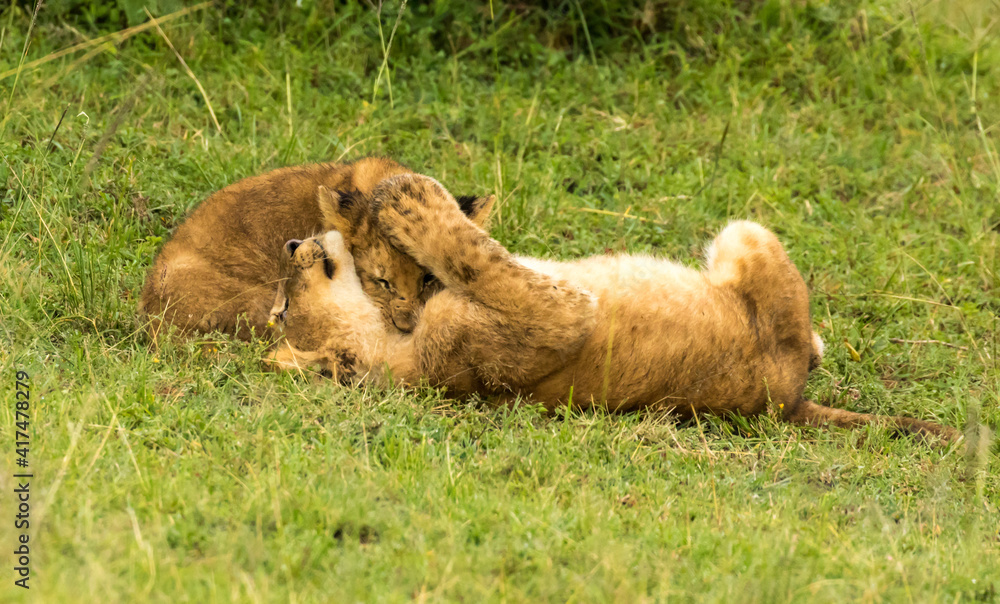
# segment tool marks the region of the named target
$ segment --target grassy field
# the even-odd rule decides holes
[[[156,27],[99,38],[148,21],[147,14],[55,0],[32,20],[31,7],[0,9],[0,228],[0,371],[4,383],[0,428],[0,602],[44,602],[651,601],[1000,601],[1000,461],[989,431],[1000,424],[998,240],[1000,236],[1000,4],[996,2],[698,2],[501,4],[427,3],[387,3],[380,15],[367,3],[262,3],[254,9],[197,5]],[[516,252],[560,258],[622,250],[662,254],[696,265],[702,245],[732,218],[754,218],[777,232],[812,289],[814,323],[829,351],[806,393],[826,404],[858,411],[911,415],[965,428],[969,447],[936,448],[874,428],[853,432],[792,428],[768,417],[676,423],[666,415],[577,412],[548,416],[527,405],[513,411],[449,399],[438,391],[357,390],[261,371],[261,347],[212,337],[153,349],[136,315],[136,299],[147,268],[166,236],[198,202],[225,184],[281,165],[386,154],[441,180],[454,191],[498,194],[493,235]],[[30,373],[31,590],[14,586],[15,511],[15,374]],[[163,0],[158,17],[182,7]]]

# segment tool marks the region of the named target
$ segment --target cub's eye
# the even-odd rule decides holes
[[[375,278],[374,281],[384,289],[389,290],[390,288],[390,284],[387,280],[378,278]]]
[[[432,273],[428,273],[424,275],[423,280],[423,284],[424,286],[428,285],[432,283],[436,280],[436,278]]]

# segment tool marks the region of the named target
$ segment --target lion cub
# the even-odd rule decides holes
[[[901,430],[957,439],[955,429],[904,417],[881,417],[825,407],[802,398],[808,374],[820,361],[823,345],[811,328],[805,283],[774,234],[753,222],[733,222],[709,246],[706,270],[700,271],[648,256],[597,256],[568,263],[513,256],[462,213],[453,197],[432,178],[409,174],[384,180],[372,192],[375,222],[389,241],[438,276],[445,288],[429,299],[411,335],[386,330],[373,303],[364,295],[341,236],[335,232],[286,246],[288,278],[284,288],[289,301],[284,327],[286,339],[272,357],[277,364],[290,368],[316,363],[340,375],[376,381],[391,378],[414,384],[425,378],[459,395],[528,396],[551,407],[568,403],[624,410],[655,406],[681,413],[760,414],[770,407],[788,422],[849,427],[885,420]]]
[[[381,309],[386,321],[404,332],[413,329],[413,317],[432,287],[432,278],[410,258],[392,249],[370,225],[367,195],[382,179],[411,172],[403,166],[386,158],[365,158],[349,164],[328,163],[284,168],[242,180],[213,193],[180,226],[158,254],[148,274],[141,296],[140,310],[147,318],[154,338],[168,323],[177,326],[181,332],[205,333],[216,330],[244,339],[269,334],[268,320],[280,274],[283,243],[290,239],[307,237],[335,228],[352,235],[347,239],[364,279],[365,290]],[[494,198],[463,197],[463,208],[479,223],[487,217]]]

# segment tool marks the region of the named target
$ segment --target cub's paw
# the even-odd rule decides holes
[[[473,225],[453,196],[439,183],[431,177],[414,174],[406,174],[384,180],[373,192],[375,217],[377,225],[389,239],[404,250],[411,250],[415,247],[422,247],[421,239],[438,237],[444,232]]]
[[[262,359],[264,368],[276,372],[290,372],[304,374],[315,374],[325,359],[318,353],[299,350],[284,341],[277,344],[276,348],[266,357]]]

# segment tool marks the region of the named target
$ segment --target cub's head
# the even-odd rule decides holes
[[[317,199],[326,228],[340,231],[352,255],[362,289],[379,308],[386,323],[403,332],[409,332],[414,329],[418,312],[429,297],[439,289],[439,283],[434,276],[418,265],[408,256],[391,245],[374,225],[372,215],[372,199],[358,191],[339,192],[329,190],[322,186],[318,188]],[[494,196],[480,197],[465,196],[457,200],[467,216],[478,224],[484,225],[494,201]]]
[[[342,379],[352,377],[358,370],[359,358],[365,356],[365,346],[372,335],[385,331],[380,311],[363,292],[353,260],[340,233],[331,231],[324,235],[303,241],[293,240],[286,243],[280,268],[283,279],[271,315],[271,324],[279,324],[285,338],[272,359],[280,366],[302,368],[315,364],[338,375]]]

